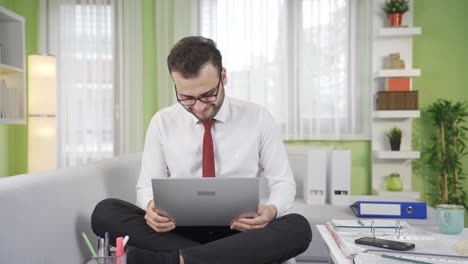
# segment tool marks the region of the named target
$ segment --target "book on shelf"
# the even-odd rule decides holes
[[[410,91],[410,78],[408,77],[390,77],[385,79],[385,90],[390,92],[405,91]]]

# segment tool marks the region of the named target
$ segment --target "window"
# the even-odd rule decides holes
[[[368,71],[370,62],[365,61],[367,57],[365,52],[369,52],[366,30],[359,29],[356,17],[358,12],[364,12],[357,0],[199,0],[198,26],[200,34],[215,40],[223,55],[223,63],[228,72],[228,84],[226,94],[257,103],[267,108],[280,124],[284,139],[297,140],[318,140],[369,139],[369,119],[370,107]]]
[[[58,167],[65,167],[82,164],[119,155],[141,151],[143,146],[144,133],[143,129],[142,40],[141,13],[141,0],[57,0],[47,2],[49,7],[41,9],[41,17],[49,20],[46,28],[50,33],[51,52],[57,56],[58,88],[57,102],[58,101],[57,127]]]
[[[113,75],[114,67],[113,44],[114,36],[112,6],[103,2],[102,4],[89,4],[61,5],[61,12],[65,30],[61,31],[61,50],[65,56],[62,56],[61,67],[68,72],[61,71],[61,77],[63,86],[62,93],[67,93],[66,97],[61,95],[61,104],[65,103],[63,109],[66,130],[62,133],[61,156],[66,159],[61,161],[62,165],[68,166],[85,163],[95,160],[112,157],[114,152],[113,148],[114,104],[114,79]]]

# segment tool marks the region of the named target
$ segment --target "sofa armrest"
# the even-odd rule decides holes
[[[123,199],[134,202],[136,197],[135,192],[135,185],[139,173],[141,153],[102,161],[84,166],[74,167],[52,171],[14,176],[0,179],[0,209],[2,213],[0,229],[0,256],[2,256],[2,263],[63,263],[64,258],[69,263],[84,263],[89,256],[89,252],[82,241],[81,232],[91,235],[90,224],[90,216],[95,205],[102,199],[112,197]]]

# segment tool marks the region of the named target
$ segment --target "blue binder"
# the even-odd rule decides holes
[[[379,218],[406,218],[423,219],[427,219],[427,206],[425,202],[394,202],[372,201],[358,201],[350,206],[353,211],[358,217]]]

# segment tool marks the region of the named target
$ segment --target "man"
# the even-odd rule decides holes
[[[311,240],[310,225],[304,217],[296,214],[283,215],[291,207],[295,194],[295,184],[280,134],[271,115],[260,106],[225,96],[224,87],[227,83],[226,69],[222,65],[222,56],[212,40],[201,37],[185,37],[172,48],[167,60],[169,71],[173,80],[178,103],[160,111],[153,117],[147,132],[140,176],[137,185],[137,201],[140,208],[126,202],[108,198],[97,205],[92,216],[92,228],[97,235],[101,236],[108,230],[112,237],[130,235],[129,245],[133,247],[128,253],[127,263],[212,263],[259,264],[285,261],[305,251]],[[204,176],[227,177],[256,177],[260,175],[266,177],[270,190],[269,201],[258,206],[258,215],[254,218],[240,218],[227,227],[179,227],[158,211],[158,201],[153,201],[151,179],[158,177],[200,177]]]

